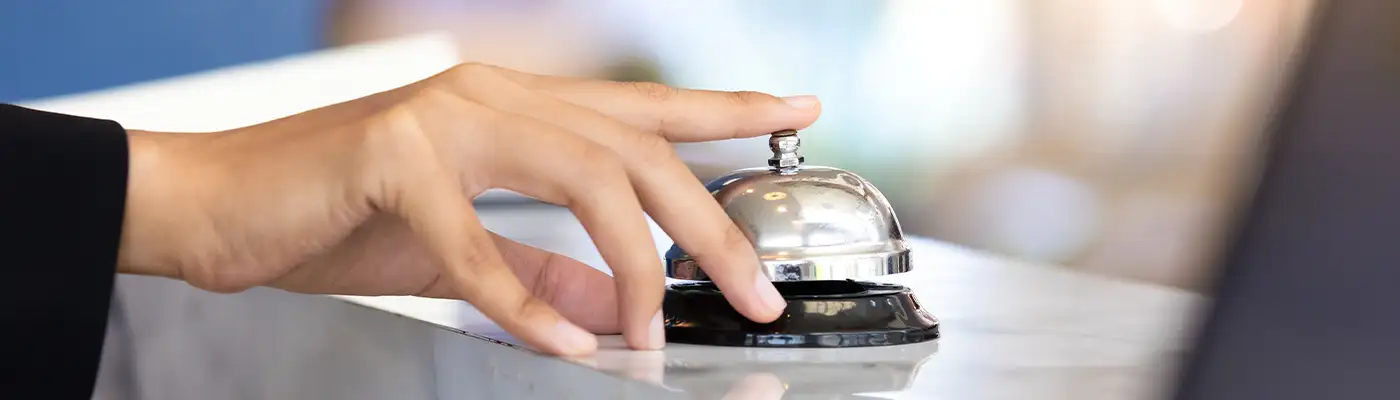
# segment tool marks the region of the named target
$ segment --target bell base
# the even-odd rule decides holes
[[[667,340],[674,343],[742,347],[787,348],[838,348],[884,346],[926,342],[940,338],[939,322],[921,306],[909,288],[899,285],[849,280],[773,282],[789,304],[781,317],[771,323],[756,323],[737,313],[712,282],[679,283],[668,286],[663,305]]]

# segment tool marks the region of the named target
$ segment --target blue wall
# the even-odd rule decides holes
[[[309,51],[321,47],[327,20],[327,0],[0,0],[0,102],[20,100],[86,91]]]

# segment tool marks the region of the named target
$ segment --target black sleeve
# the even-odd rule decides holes
[[[0,397],[70,399],[91,398],[101,356],[123,222],[128,170],[128,147],[125,129],[116,122],[55,114],[0,103],[0,280],[0,306],[0,388],[7,394]]]

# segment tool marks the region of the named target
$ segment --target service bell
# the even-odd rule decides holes
[[[897,219],[886,198],[867,180],[851,172],[835,168],[805,165],[800,150],[801,141],[795,130],[774,132],[768,141],[773,154],[766,167],[741,169],[711,181],[706,186],[728,215],[755,247],[766,274],[772,281],[793,281],[863,279],[909,271],[911,267],[909,250]],[[671,278],[689,280],[710,280],[701,267],[680,247],[673,245],[666,254],[666,273]]]
[[[739,314],[691,256],[675,245],[665,255],[668,277],[699,282],[676,283],[667,287],[663,303],[667,341],[680,343],[728,346],[796,348],[826,348],[880,346],[920,343],[940,338],[940,322],[925,309],[908,286],[865,281],[874,277],[911,271],[910,251],[898,222],[886,199],[873,185],[856,174],[836,168],[805,165],[796,131],[773,132],[768,142],[773,154],[766,168],[741,169],[709,182],[707,188],[757,251],[762,267],[788,305],[777,321],[757,323]]]

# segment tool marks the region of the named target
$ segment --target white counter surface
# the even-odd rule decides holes
[[[1168,386],[1192,323],[1192,310],[1203,303],[1199,297],[1176,289],[1114,280],[1046,266],[1024,264],[922,238],[914,238],[915,271],[882,280],[911,286],[927,309],[942,321],[942,339],[924,344],[848,349],[761,349],[670,344],[661,352],[626,351],[619,336],[602,337],[603,349],[591,357],[567,360],[542,356],[520,345],[464,302],[403,297],[336,297],[301,295],[259,288],[232,296],[202,292],[174,280],[121,276],[103,376],[110,391],[139,393],[141,398],[492,398],[515,399],[598,398],[714,398],[787,399],[878,398],[907,399],[1152,399]],[[480,212],[487,227],[505,236],[595,265],[603,264],[581,226],[566,210],[534,205],[485,206]]]
[[[1158,394],[1170,381],[1177,357],[1181,356],[1193,324],[1193,309],[1201,303],[1199,297],[1177,289],[1121,281],[1045,266],[1023,264],[921,238],[913,239],[914,272],[889,276],[878,281],[908,285],[942,324],[943,338],[931,343],[877,348],[835,349],[761,349],[670,344],[659,354],[626,350],[619,337],[604,337],[605,349],[595,356],[574,361],[624,378],[642,380],[689,393],[724,395],[746,376],[753,382],[803,391],[900,399],[989,398],[1142,399]],[[564,209],[521,207],[482,212],[486,227],[505,236],[575,258],[594,266],[603,264],[581,226]],[[351,301],[511,343],[517,343],[488,320],[460,302],[411,298],[347,298]],[[653,224],[653,234],[658,238],[658,254],[669,246],[664,233]]]

